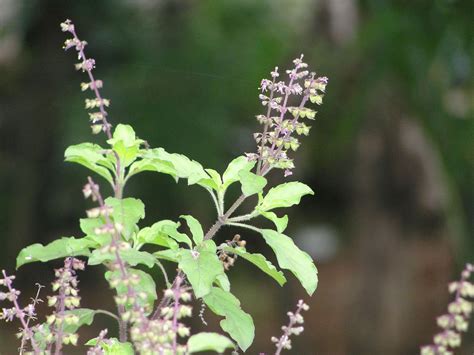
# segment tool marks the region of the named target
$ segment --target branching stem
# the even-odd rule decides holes
[[[40,354],[40,350],[33,337],[33,334],[27,323],[25,319],[25,314],[22,309],[19,305],[16,296],[15,298],[14,296],[12,301],[17,313],[17,316],[21,323],[23,327],[24,332],[27,334],[32,346],[33,350],[35,354]],[[9,277],[7,275],[5,270],[1,270],[4,277],[5,283],[10,293],[13,290],[11,281]]]

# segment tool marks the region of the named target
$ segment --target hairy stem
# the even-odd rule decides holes
[[[172,328],[174,333],[173,342],[172,346],[173,354],[177,354],[178,321],[179,310],[180,304],[180,300],[181,294],[180,289],[183,278],[182,278],[178,276],[176,279],[175,287],[173,288],[174,304],[173,309],[173,313]]]
[[[258,228],[251,225],[246,224],[244,223],[230,222],[226,224],[237,227],[240,227],[252,230],[257,232],[260,233],[260,230]]]
[[[166,270],[161,262],[157,259],[156,258],[155,262],[158,266],[162,272],[163,275],[165,280],[166,286],[169,288],[171,285],[169,281],[169,279]]]
[[[239,216],[231,217],[226,220],[229,222],[238,222],[247,221],[259,215],[258,214],[258,213],[254,211],[254,212],[247,214]]]
[[[119,340],[122,342],[126,342],[127,340],[127,332],[128,328],[126,322],[119,317],[118,316],[119,335]],[[125,312],[125,307],[122,305],[117,305],[118,313],[120,314],[124,314]]]
[[[212,190],[213,189],[207,188],[206,189],[209,193],[210,194],[216,208],[216,209],[218,216],[221,216],[223,212],[221,208],[218,200],[216,196]]]

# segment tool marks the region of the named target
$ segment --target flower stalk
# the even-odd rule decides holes
[[[433,344],[422,346],[420,350],[421,355],[453,355],[453,350],[461,346],[462,332],[467,332],[470,317],[473,311],[473,306],[472,299],[474,299],[474,284],[469,281],[471,275],[474,271],[474,265],[468,263],[462,272],[460,280],[449,284],[449,292],[454,294],[454,300],[448,306],[448,312],[437,318],[437,325],[444,330],[433,336]]]
[[[280,355],[284,349],[289,350],[292,348],[291,339],[289,338],[293,335],[299,336],[304,330],[304,327],[301,325],[304,323],[304,319],[301,313],[308,310],[310,307],[301,300],[299,300],[297,306],[296,312],[288,312],[289,321],[288,325],[282,327],[283,333],[280,338],[272,337],[271,339],[277,348],[275,355]]]

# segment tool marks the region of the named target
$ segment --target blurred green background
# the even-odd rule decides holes
[[[449,298],[446,283],[455,278],[465,262],[474,260],[474,191],[473,56],[474,4],[468,0],[403,1],[365,0],[103,0],[0,0],[0,267],[14,272],[15,257],[21,248],[35,242],[46,243],[60,236],[79,235],[78,220],[90,205],[80,194],[88,172],[79,166],[63,163],[63,152],[68,145],[92,140],[79,83],[86,78],[73,70],[74,54],[60,50],[65,37],[58,24],[68,17],[73,20],[81,38],[90,42],[86,52],[97,60],[96,76],[104,81],[104,96],[111,99],[110,122],[129,123],[152,147],[164,146],[168,151],[183,153],[220,172],[237,155],[255,150],[252,134],[260,129],[253,116],[263,111],[258,101],[258,84],[276,65],[285,70],[301,52],[312,69],[330,78],[326,96],[311,133],[296,155],[296,172],[291,178],[307,182],[317,193],[290,211],[289,235],[316,260],[320,277],[319,288],[311,299],[293,279],[283,288],[241,261],[230,273],[234,292],[254,317],[257,330],[255,343],[247,353],[272,352],[271,336],[279,334],[281,325],[287,322],[286,314],[301,296],[310,305],[304,334],[294,340],[293,354],[417,354],[419,345],[428,343],[437,330],[435,317],[445,311]],[[168,176],[148,173],[131,181],[125,195],[142,198],[146,205],[146,225],[163,218],[177,219],[180,214],[193,214],[209,227],[215,218],[211,200],[198,188],[174,183]],[[91,268],[81,276],[82,305],[112,309],[109,290],[98,269]],[[23,287],[25,299],[34,292],[34,283],[50,284],[53,264],[24,266],[18,273],[17,285]],[[15,354],[14,326],[0,325],[0,354]],[[251,248],[271,255],[255,234],[239,231]],[[97,317],[98,325],[84,330],[83,340],[94,337],[103,327],[115,328],[108,320]],[[459,354],[473,354],[474,337],[471,329]],[[236,230],[223,229],[217,237],[218,242],[231,239]],[[215,319],[206,311],[209,328],[215,328]],[[271,178],[276,183],[284,180],[278,172]],[[198,321],[193,324],[194,330],[206,328]]]

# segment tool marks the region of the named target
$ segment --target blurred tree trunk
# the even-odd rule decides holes
[[[447,284],[452,276],[453,263],[452,240],[450,236],[453,232],[449,222],[449,196],[442,166],[433,146],[418,123],[400,113],[393,114],[387,110],[394,107],[392,98],[381,99],[358,139],[354,180],[353,226],[355,241],[355,262],[358,266],[353,292],[354,296],[347,332],[350,336],[349,354],[405,354],[418,352],[417,346],[429,341],[436,328],[435,318],[446,306],[448,299]]]

